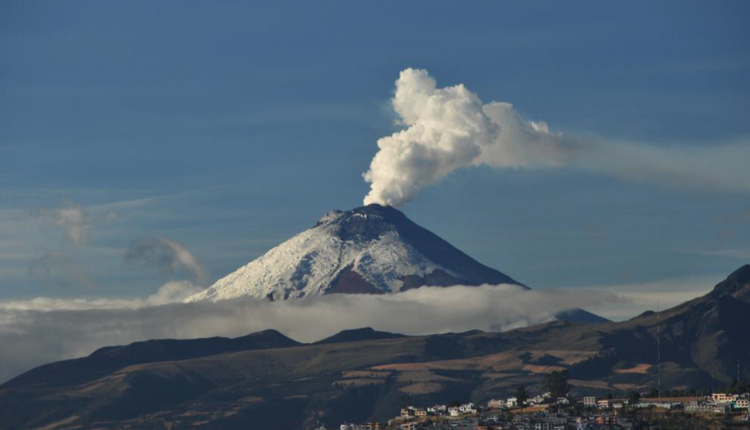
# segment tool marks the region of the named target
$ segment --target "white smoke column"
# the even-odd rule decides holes
[[[379,149],[363,177],[372,187],[364,200],[365,204],[376,203],[400,207],[416,196],[421,189],[436,182],[456,170],[464,167],[483,165],[499,168],[540,168],[565,167],[601,173],[631,181],[648,181],[662,185],[750,193],[750,170],[746,167],[750,159],[750,145],[746,140],[702,147],[667,147],[564,136],[550,131],[546,123],[523,120],[510,103],[496,102],[485,104],[462,84],[438,89],[436,82],[426,71],[408,68],[400,73],[392,103],[404,129],[378,140]]]
[[[455,170],[466,166],[485,164],[501,167],[521,167],[533,164],[550,166],[562,164],[564,152],[560,149],[561,139],[551,134],[545,123],[524,122],[509,103],[492,103],[484,105],[478,97],[461,84],[455,86],[438,89],[435,81],[426,71],[408,68],[400,73],[392,103],[406,129],[378,140],[379,151],[371,162],[370,170],[364,174],[364,179],[371,184],[371,190],[364,200],[364,204],[377,203],[399,207],[411,200],[422,188],[435,182]]]

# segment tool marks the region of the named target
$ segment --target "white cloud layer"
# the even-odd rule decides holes
[[[743,167],[750,158],[750,144],[745,141],[702,149],[652,146],[573,137],[551,132],[546,123],[523,120],[511,103],[495,102],[485,104],[462,84],[438,89],[436,82],[426,71],[409,68],[401,72],[391,104],[405,129],[377,140],[379,149],[363,177],[372,188],[364,199],[365,204],[376,203],[400,207],[415,197],[421,189],[434,183],[460,168],[483,165],[499,168],[545,168],[566,167],[593,171],[632,181],[649,181],[672,186],[680,186],[750,192],[750,173]]]
[[[726,275],[717,274],[715,275],[671,278],[648,282],[599,286],[574,290],[582,293],[586,291],[597,292],[609,292],[616,293],[622,300],[616,303],[612,303],[597,312],[599,315],[615,321],[626,320],[648,310],[656,310],[657,306],[663,310],[673,307],[706,294],[712,290],[714,286],[724,279]]]
[[[272,327],[299,341],[314,341],[346,329],[369,326],[379,330],[408,334],[423,334],[477,329],[498,331],[548,321],[559,311],[578,307],[591,308],[621,301],[615,293],[555,291],[529,291],[508,285],[472,287],[461,286],[446,288],[426,287],[392,295],[334,295],[310,297],[291,301],[271,301],[252,299],[213,303],[165,304],[172,301],[178,302],[199,288],[192,284],[184,282],[166,284],[156,294],[144,299],[87,299],[73,300],[38,298],[31,300],[0,303],[0,344],[13,346],[0,349],[0,382],[36,365],[63,359],[84,356],[103,346],[157,338],[191,338],[217,336],[235,337]]]

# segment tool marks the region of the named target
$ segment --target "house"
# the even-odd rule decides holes
[[[417,430],[421,427],[419,423],[417,422],[407,422],[409,423],[404,423],[400,424],[399,429],[402,430]]]
[[[448,412],[449,416],[454,417],[456,417],[460,415],[461,413],[458,407],[450,407],[449,409],[448,407]]]
[[[430,414],[437,415],[442,415],[446,413],[447,411],[447,406],[445,405],[435,405],[427,408],[427,412]]]
[[[587,396],[589,397],[584,397],[583,402],[585,406],[590,406],[592,407],[597,405],[597,398],[593,396]]]
[[[528,400],[530,401],[527,401],[531,404],[542,404],[545,402],[546,398],[540,395],[538,395]]]
[[[487,406],[490,409],[502,409],[506,407],[506,403],[505,400],[499,399],[490,399],[492,400],[488,401]]]
[[[506,400],[506,404],[508,408],[518,407],[518,402],[516,397],[511,397]]]
[[[609,408],[610,404],[610,401],[607,399],[602,399],[597,401],[597,406],[600,408]]]
[[[426,410],[422,408],[418,408],[414,410],[414,415],[417,417],[426,417],[427,415],[427,410]]]
[[[407,418],[414,417],[415,415],[415,408],[409,406],[405,408],[402,408],[400,412],[400,416],[403,418]]]
[[[562,423],[558,423],[547,420],[548,421],[538,422],[534,423],[532,429],[535,430],[566,430],[566,424]]]
[[[738,409],[750,409],[750,399],[744,398],[740,399],[737,399],[734,403],[734,407]]]
[[[342,430],[380,430],[381,428],[380,424],[373,422],[374,423],[354,424],[349,424],[345,423],[340,425],[339,429]]]
[[[702,402],[694,401],[690,401],[685,407],[685,411],[700,412],[713,412],[715,406],[713,404],[701,401]]]
[[[569,400],[565,397],[558,397],[556,401],[557,404],[560,405],[568,405],[570,404]]]
[[[474,404],[472,403],[468,403],[459,406],[459,411],[462,413],[474,413],[476,412],[476,408]]]
[[[715,403],[726,403],[727,401],[727,395],[724,393],[712,393],[711,398],[711,400]]]
[[[711,411],[716,414],[722,414],[730,412],[729,407],[726,405],[713,405]]]
[[[595,423],[598,425],[612,425],[617,424],[617,415],[600,415],[595,418]]]

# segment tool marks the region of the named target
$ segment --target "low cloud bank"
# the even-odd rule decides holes
[[[529,291],[510,285],[471,287],[459,286],[447,288],[426,287],[391,295],[334,295],[310,297],[296,300],[271,302],[257,299],[247,299],[214,303],[166,303],[172,301],[178,302],[199,288],[189,283],[167,283],[158,293],[145,299],[86,299],[74,300],[39,298],[31,300],[0,303],[0,344],[12,346],[0,349],[0,381],[4,381],[35,366],[57,360],[84,356],[103,346],[159,338],[194,338],[216,336],[234,337],[269,328],[278,330],[290,337],[303,342],[315,341],[343,330],[368,326],[380,330],[415,335],[476,329],[497,331],[526,326],[551,320],[558,311],[579,307],[591,308],[621,301],[615,293],[583,292],[555,290]]]
[[[498,168],[569,168],[595,172],[631,181],[644,181],[662,185],[713,190],[750,192],[750,182],[745,164],[750,157],[750,144],[746,141],[713,145],[703,148],[681,146],[669,147],[569,136],[550,131],[547,123],[524,120],[511,103],[503,102],[484,102],[462,84],[440,88],[426,70],[409,69],[400,72],[392,105],[404,129],[378,140],[378,150],[363,178],[372,188],[364,199],[365,204],[375,203],[394,206],[400,206],[410,201],[423,189],[461,168],[483,165]]]

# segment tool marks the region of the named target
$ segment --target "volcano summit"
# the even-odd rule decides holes
[[[210,300],[214,301],[244,297],[267,298],[275,300],[336,293],[366,293],[373,294],[394,293],[426,285],[437,286],[496,284],[511,284],[527,288],[507,275],[481,264],[436,235],[408,219],[403,213],[391,207],[373,204],[347,211],[332,211],[325,215],[312,227],[272,249],[262,256],[221,279],[205,291],[189,297],[186,301]]]

